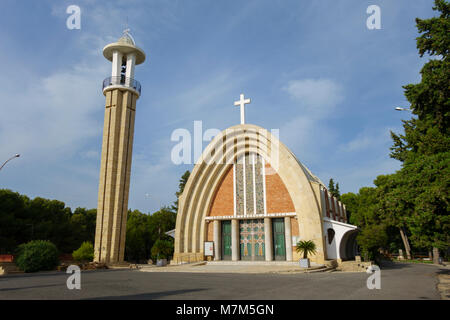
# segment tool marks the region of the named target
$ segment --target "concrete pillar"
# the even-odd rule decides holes
[[[232,251],[232,261],[238,261],[239,259],[239,220],[235,219],[231,220],[231,233]]]
[[[106,93],[105,114],[100,172],[97,212],[97,220],[95,240],[95,261],[109,263],[119,263],[124,261],[125,239],[131,167],[136,101],[137,97],[133,92],[114,89]]]
[[[123,55],[121,52],[115,51],[113,52],[112,61],[112,73],[111,75],[112,77],[120,77],[121,73],[121,67],[122,63]],[[117,81],[117,79],[115,78],[113,78],[112,81]],[[113,82],[113,84],[116,84],[120,82],[117,82],[117,83]]]
[[[273,250],[272,231],[272,222],[270,218],[265,218],[264,221],[265,241],[265,260],[268,261],[272,261],[273,259]]]
[[[221,260],[221,224],[220,220],[214,220],[213,225],[213,231],[214,251],[214,260]]]
[[[290,217],[286,217],[284,218],[285,224],[285,234],[286,254],[286,260],[288,261],[292,261],[293,259],[292,245],[291,226],[291,219]]]
[[[129,54],[127,54],[126,71],[127,85],[130,86],[132,85],[131,81],[133,81],[130,79],[134,79],[134,75],[135,59],[136,58],[135,54],[131,53]]]

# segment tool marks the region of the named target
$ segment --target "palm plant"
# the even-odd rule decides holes
[[[304,241],[300,240],[302,241],[298,241],[296,245],[296,251],[301,254],[302,252],[303,254],[303,259],[307,259],[308,254],[315,254],[316,252],[316,246],[314,242],[310,240]]]

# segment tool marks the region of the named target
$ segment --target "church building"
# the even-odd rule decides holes
[[[172,263],[176,264],[211,259],[215,261],[225,260],[236,261],[297,261],[301,257],[296,251],[296,243],[300,240],[312,240],[316,245],[316,254],[309,257],[313,263],[322,264],[327,260],[344,260],[353,259],[356,253],[355,239],[358,227],[348,224],[345,206],[328,192],[324,184],[306,168],[288,148],[273,134],[267,130],[256,125],[246,124],[244,106],[251,102],[242,95],[240,100],[234,104],[241,107],[241,124],[224,130],[213,139],[203,152],[202,156],[195,166],[180,197],[175,233],[175,249]]]

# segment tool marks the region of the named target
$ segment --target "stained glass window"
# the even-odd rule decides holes
[[[263,260],[265,256],[265,246],[264,225],[264,221],[261,219],[255,220],[240,220],[240,254],[242,260]]]
[[[245,215],[249,216],[257,214],[265,214],[264,191],[265,186],[264,181],[264,161],[262,157],[256,154],[250,153],[243,156],[235,163],[235,189],[236,215]]]

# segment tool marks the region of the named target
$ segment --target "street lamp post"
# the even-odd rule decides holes
[[[5,161],[2,165],[1,167],[0,165],[0,171],[6,164],[7,163],[11,160],[15,158],[20,157],[20,154],[15,154],[14,156]]]
[[[395,110],[400,111],[408,111],[412,112],[412,110],[408,108],[404,107],[395,107]]]

